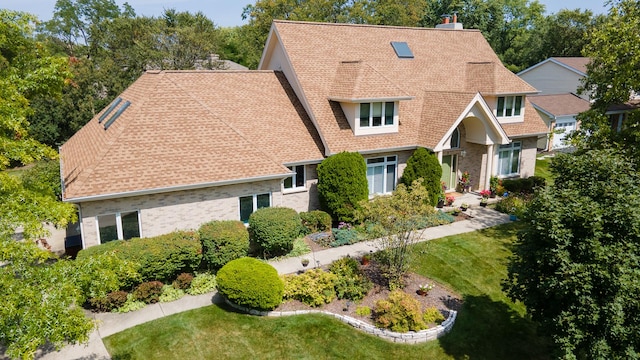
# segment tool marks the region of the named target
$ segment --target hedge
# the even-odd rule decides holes
[[[247,256],[249,248],[249,234],[247,229],[241,221],[230,220],[228,221],[214,221],[203,224],[199,229],[200,240],[202,245],[203,259],[206,265],[211,269],[219,269],[230,261],[242,257]]]
[[[128,240],[119,240],[87,248],[78,253],[78,260],[109,252],[113,252],[118,258],[132,262],[138,266],[138,271],[142,277],[141,281],[148,281],[157,280],[165,282],[169,282],[182,272],[192,272],[199,268],[202,260],[201,247],[197,232],[187,231],[177,231],[169,234],[147,238],[135,238]]]
[[[319,210],[315,210],[308,212],[302,212],[299,214],[303,225],[308,233],[324,232],[331,229],[332,221],[331,216],[327,213],[323,211]]]

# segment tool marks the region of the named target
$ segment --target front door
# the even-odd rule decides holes
[[[451,155],[443,155],[442,160],[442,177],[441,179],[447,187],[447,189],[455,189],[456,185],[457,177],[456,175],[457,171],[457,154]]]

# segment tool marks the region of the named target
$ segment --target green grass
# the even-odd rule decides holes
[[[413,270],[450,287],[463,296],[464,304],[452,332],[439,340],[417,345],[404,345],[394,344],[362,333],[334,319],[320,315],[295,316],[283,318],[262,318],[237,313],[220,306],[215,305],[167,317],[129,329],[104,339],[107,348],[114,359],[252,358],[269,359],[389,359],[393,358],[412,359],[547,359],[546,339],[535,336],[535,326],[524,317],[524,307],[508,300],[501,290],[500,281],[505,277],[510,245],[515,237],[518,223],[506,225],[462,235],[453,236],[417,245],[417,256]]]
[[[536,160],[535,175],[538,176],[545,178],[547,182],[547,185],[552,184],[554,179],[550,171],[549,166],[553,158],[548,158],[548,157],[543,159],[537,158]]]

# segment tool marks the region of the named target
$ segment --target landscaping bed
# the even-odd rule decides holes
[[[367,307],[372,310],[375,309],[376,302],[380,300],[386,300],[389,296],[390,290],[381,284],[382,281],[375,263],[371,262],[370,264],[361,266],[361,269],[374,284],[372,288],[362,300],[357,301],[334,299],[332,302],[315,307],[310,306],[298,300],[287,300],[273,310],[276,311],[317,310],[322,310],[351,317],[365,322],[374,325],[371,314],[367,316],[358,314],[357,310],[362,307]],[[409,294],[419,302],[423,310],[429,308],[434,307],[441,311],[449,309],[459,311],[462,303],[460,295],[428,278],[415,273],[408,273],[404,279],[406,285],[402,290]],[[422,296],[417,293],[420,286],[432,283],[433,287],[426,296]],[[436,324],[430,324],[432,327]]]

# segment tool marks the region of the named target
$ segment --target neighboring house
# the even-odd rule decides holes
[[[574,94],[568,93],[567,94],[545,95],[539,95],[531,96],[530,100],[549,128],[550,134],[548,138],[540,138],[538,144],[538,148],[549,151],[564,148],[570,145],[564,140],[569,134],[578,129],[578,122],[575,117],[580,113],[586,111],[590,108],[590,103]]]
[[[478,30],[461,30],[458,22],[450,29],[437,29],[274,21],[257,71],[173,71],[147,72],[61,147],[63,200],[79,205],[84,248],[115,239],[156,235],[179,229],[192,229],[207,221],[218,219],[246,220],[255,209],[267,206],[285,206],[304,212],[318,207],[316,166],[327,156],[344,151],[356,151],[365,156],[370,195],[393,192],[410,155],[418,146],[433,150],[443,165],[443,181],[453,190],[462,171],[470,172],[473,190],[488,188],[490,176],[513,177],[534,175],[537,139],[547,134],[547,127],[527,98],[538,91],[506,69]]]
[[[589,94],[577,95],[577,90],[581,85],[581,81],[586,75],[589,58],[583,57],[551,57],[516,74],[522,79],[537,89],[543,97],[532,99],[535,107],[547,124],[549,131],[549,136],[539,139],[538,149],[549,151],[564,148],[570,145],[564,139],[580,126],[576,118],[578,113],[589,109]]]

